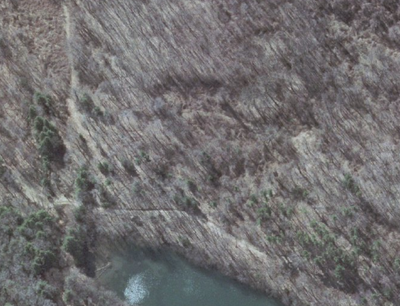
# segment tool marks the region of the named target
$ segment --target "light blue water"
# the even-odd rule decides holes
[[[145,252],[141,250],[133,250],[126,256],[113,256],[112,261],[112,268],[101,275],[100,280],[105,286],[114,291],[132,305],[155,306],[269,306],[281,306],[278,302],[227,278],[218,273],[194,267],[179,257],[169,252],[156,253]]]

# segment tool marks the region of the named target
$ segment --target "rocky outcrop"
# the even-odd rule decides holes
[[[288,305],[395,305],[399,297],[399,209],[398,204],[399,174],[397,106],[399,89],[396,80],[399,64],[399,8],[396,1],[186,1],[182,0],[112,1],[49,1],[6,1],[0,4],[2,35],[0,46],[1,65],[0,154],[4,160],[0,190],[4,200],[18,206],[36,205],[48,208],[73,224],[72,210],[82,204],[95,225],[99,242],[126,241],[159,247],[169,245],[195,262],[217,267],[227,274],[279,296]],[[53,123],[65,146],[61,161],[56,158],[45,164],[32,117],[41,116]],[[79,170],[85,164],[89,177],[84,178]],[[78,175],[90,183],[74,183]],[[97,243],[100,252],[106,252],[105,244]]]

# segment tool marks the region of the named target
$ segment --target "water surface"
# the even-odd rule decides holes
[[[277,302],[218,273],[194,267],[178,256],[170,252],[155,252],[133,249],[128,254],[112,256],[112,267],[100,276],[100,282],[110,289],[114,291],[122,298],[132,305],[155,306],[252,306],[282,306]]]

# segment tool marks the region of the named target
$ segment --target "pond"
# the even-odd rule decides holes
[[[115,292],[122,298],[132,305],[155,306],[244,306],[282,306],[278,302],[261,294],[218,273],[195,267],[170,251],[160,252],[154,252],[134,249],[123,255],[114,255],[111,259],[112,266],[98,277],[100,282],[109,289]]]

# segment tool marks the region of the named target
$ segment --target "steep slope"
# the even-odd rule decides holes
[[[399,87],[395,78],[399,71],[400,11],[396,1],[187,1],[183,0],[111,1],[20,1],[1,3],[2,38],[1,43],[1,155],[4,161],[0,193],[14,206],[40,206],[58,214],[67,227],[86,222],[93,250],[105,258],[111,243],[136,243],[154,246],[170,246],[199,264],[216,267],[225,273],[280,297],[289,305],[394,305],[399,299],[399,207],[397,202],[399,189],[398,120]]]

